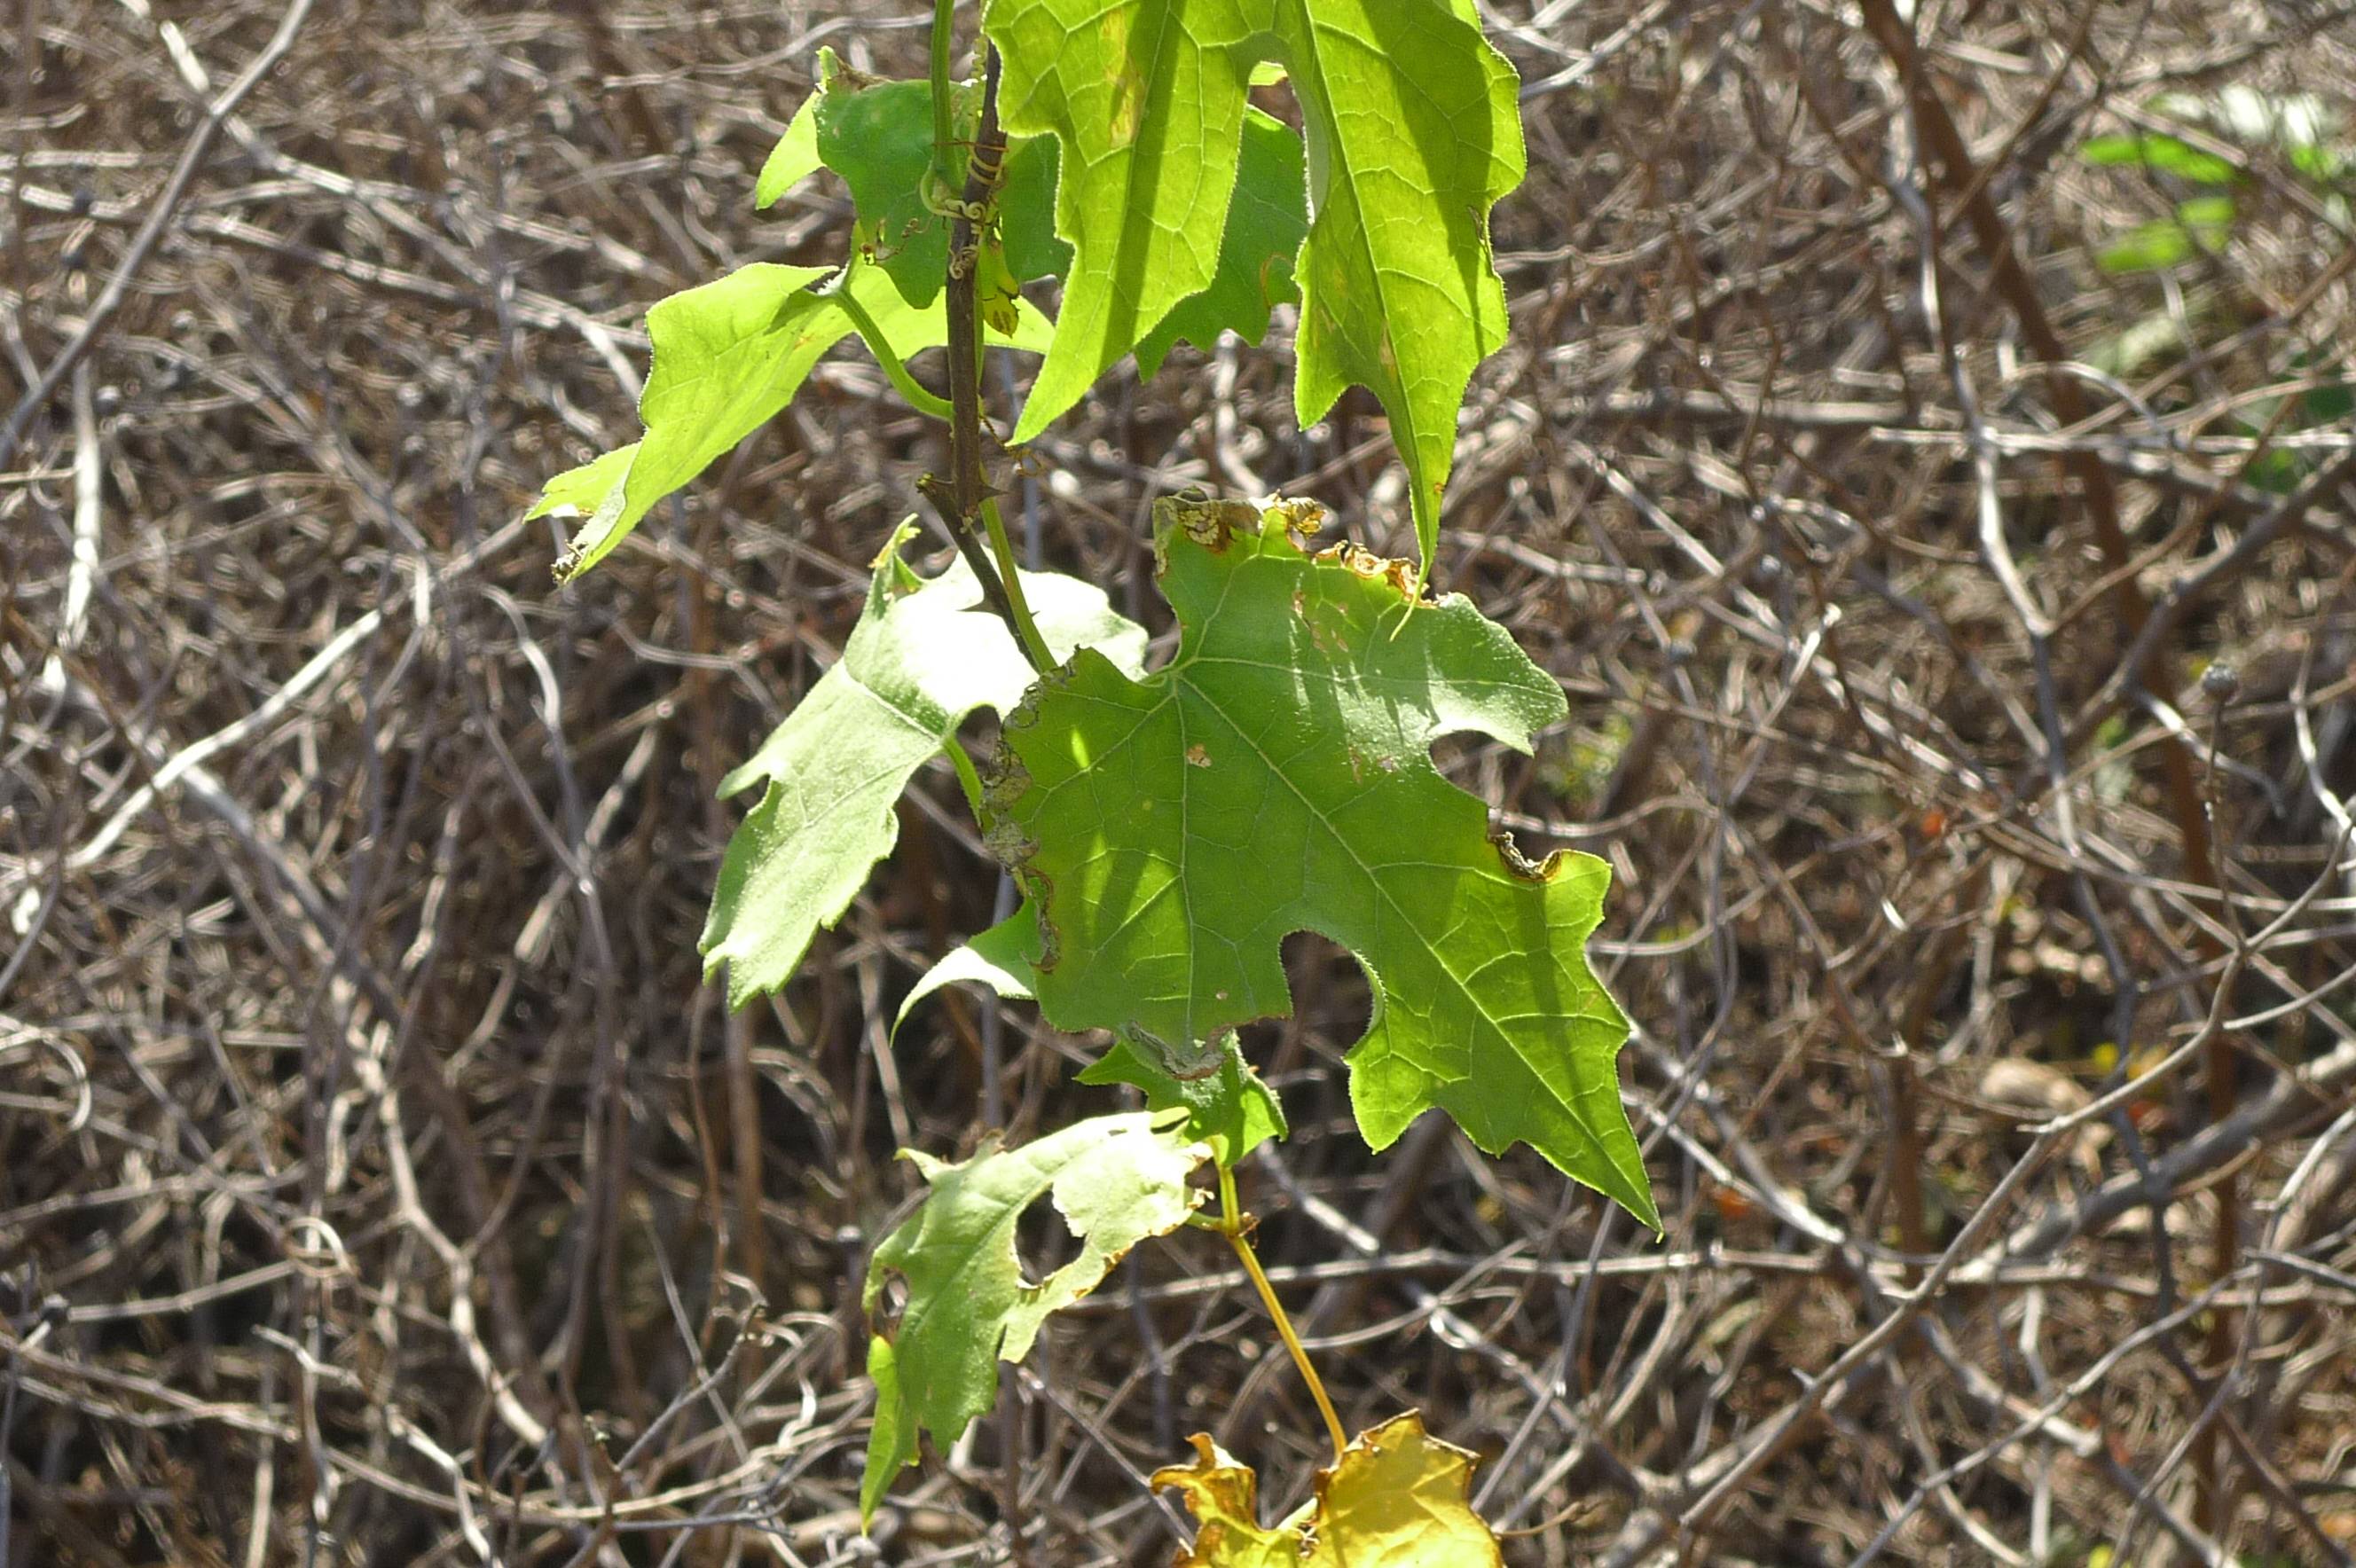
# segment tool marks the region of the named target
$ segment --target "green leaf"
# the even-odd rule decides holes
[[[1232,1168],[1263,1141],[1288,1136],[1289,1127],[1279,1099],[1244,1059],[1236,1038],[1231,1031],[1222,1038],[1223,1051],[1215,1069],[1208,1074],[1182,1078],[1172,1073],[1131,1040],[1119,1040],[1105,1056],[1077,1074],[1078,1082],[1091,1085],[1129,1084],[1143,1091],[1149,1109],[1157,1112],[1183,1107],[1188,1112],[1187,1136],[1214,1145],[1219,1163]]]
[[[2230,195],[2211,195],[2189,198],[2177,204],[2176,215],[2179,221],[2206,242],[2222,242],[2236,216],[2235,201]]]
[[[1220,1163],[1233,1167],[1264,1140],[1286,1137],[1289,1128],[1278,1098],[1244,1059],[1234,1035],[1228,1034],[1215,1071],[1191,1078],[1177,1078],[1128,1040],[1117,1040],[1107,1055],[1077,1074],[1077,1082],[1092,1085],[1128,1084],[1141,1090],[1151,1111],[1187,1110],[1186,1136],[1214,1144]],[[1027,902],[1008,918],[941,957],[904,997],[892,1029],[894,1038],[921,1001],[952,983],[981,984],[1002,998],[1033,1000],[1037,979],[1030,957],[1042,940],[1034,910]]]
[[[618,502],[622,481],[637,453],[638,444],[635,443],[603,454],[590,462],[562,473],[547,481],[539,502],[526,514],[526,521],[558,514],[594,517],[608,501]]]
[[[961,560],[936,580],[913,579],[898,563],[898,550],[914,528],[904,525],[880,559],[865,608],[839,659],[748,761],[723,780],[723,795],[766,783],[761,801],[730,840],[701,943],[707,978],[725,964],[730,1006],[738,1007],[789,979],[819,925],[831,926],[896,839],[895,804],[916,770],[950,743],[958,724],[978,707],[1012,708],[1033,676],[1000,618],[981,608],[980,589]],[[1059,657],[1084,645],[1100,645],[1116,660],[1141,658],[1144,632],[1112,611],[1101,590],[1062,574],[1024,573],[1023,582],[1044,635]]]
[[[1275,118],[1252,108],[1246,114],[1237,181],[1215,276],[1207,289],[1181,302],[1135,347],[1141,373],[1154,376],[1172,347],[1181,338],[1204,348],[1214,346],[1222,331],[1232,330],[1248,343],[1257,344],[1265,336],[1273,305],[1300,301],[1291,269],[1307,229],[1304,152],[1301,137]]]
[[[817,151],[826,165],[841,175],[850,187],[857,216],[856,240],[862,251],[884,270],[910,304],[927,305],[944,286],[948,248],[948,221],[926,205],[923,193],[934,154],[930,83],[918,80],[886,80],[851,86],[829,51],[821,51],[821,90],[817,98]]]
[[[1187,1110],[1186,1135],[1215,1146],[1220,1166],[1233,1166],[1269,1139],[1285,1136],[1284,1106],[1247,1061],[1234,1033],[1226,1033],[1215,1070],[1189,1078],[1176,1076],[1130,1040],[1113,1040],[1112,1049],[1078,1073],[1081,1083],[1124,1083],[1144,1091],[1147,1111]],[[1032,968],[1032,955],[1039,951],[1039,916],[1026,904],[965,944],[950,950],[910,988],[892,1023],[893,1040],[924,997],[953,984],[977,984],[1012,1000],[1034,999],[1039,976]]]
[[[2315,184],[2328,186],[2335,183],[2351,165],[2351,158],[2337,150],[2327,146],[2301,144],[2286,149],[2286,159],[2299,175]]]
[[[530,516],[569,508],[588,517],[556,568],[560,581],[575,580],[609,554],[655,506],[787,406],[823,355],[854,331],[854,317],[841,296],[846,293],[863,308],[894,354],[902,358],[945,341],[945,315],[937,303],[923,311],[907,305],[881,272],[857,262],[830,277],[826,269],[755,263],[656,304],[648,315],[655,360],[638,407],[646,430],[640,442],[557,477]],[[1025,303],[1020,330],[998,342],[1040,353],[1053,336],[1053,325]],[[597,483],[606,487],[594,506],[587,499]]]
[[[1483,37],[1469,0],[992,0],[982,25],[1005,59],[1001,111],[1011,132],[1054,135],[1063,146],[1056,229],[1075,246],[1056,339],[1019,420],[1014,440],[1033,440],[1180,304],[1213,283],[1227,221],[1253,68],[1266,59],[1285,65],[1307,129],[1311,223],[1296,265],[1302,299],[1295,397],[1303,425],[1323,417],[1345,386],[1365,384],[1381,400],[1408,472],[1419,539],[1427,560],[1437,540],[1439,502],[1452,460],[1457,412],[1473,366],[1503,343],[1507,325],[1504,292],[1490,258],[1488,212],[1524,174],[1515,72]]]
[[[2184,225],[2171,219],[2145,222],[2098,252],[2097,262],[2105,272],[2126,272],[2162,271],[2180,263],[2197,253],[2193,235]]]
[[[1033,955],[1042,1011],[1059,1029],[1116,1029],[1173,1076],[1203,1070],[1222,1030],[1291,1008],[1280,948],[1289,933],[1311,929],[1353,950],[1366,972],[1375,1003],[1366,1033],[1350,1051],[1352,1104],[1370,1145],[1386,1147],[1426,1108],[1442,1106],[1490,1153],[1525,1140],[1571,1177],[1608,1194],[1658,1228],[1613,1065],[1627,1022],[1585,964],[1583,944],[1600,920],[1609,868],[1592,856],[1558,853],[1535,865],[1490,835],[1483,804],[1440,775],[1429,750],[1443,734],[1476,731],[1526,752],[1534,731],[1565,716],[1561,689],[1465,599],[1453,594],[1408,614],[1409,568],[1345,547],[1311,559],[1287,535],[1305,509],[1170,499],[1157,507],[1162,586],[1183,631],[1171,664],[1139,681],[1085,651],[1042,682],[1005,722],[995,773],[985,788],[987,837],[1039,910],[1043,939]]]
[[[950,1165],[906,1149],[931,1188],[921,1209],[878,1246],[866,1280],[863,1303],[872,1317],[890,1278],[904,1280],[908,1296],[894,1330],[870,1339],[868,1368],[877,1390],[877,1411],[861,1488],[862,1520],[869,1520],[894,1476],[916,1456],[919,1428],[948,1445],[995,1402],[998,1361],[1021,1362],[1047,1316],[1086,1296],[1132,1245],[1182,1226],[1205,1195],[1188,1179],[1210,1151],[1186,1136],[1174,1115],[1135,1113],[1088,1119],[1012,1151],[996,1148],[994,1134],[970,1160]],[[1026,1208],[1048,1195],[1082,1246],[1079,1255],[1035,1284],[1025,1283],[1015,1229]]]
[[[804,101],[762,167],[756,182],[755,203],[756,210],[768,208],[822,164],[817,143],[817,112],[821,94],[814,93]]]
[[[851,191],[857,217],[856,239],[862,251],[884,269],[911,305],[931,304],[945,284],[950,222],[925,198],[933,159],[931,87],[929,80],[875,80],[844,69],[829,50],[820,50],[815,148],[823,164],[841,176]],[[1058,272],[1070,252],[1038,232],[1039,216],[1051,210],[1057,169],[1052,144],[1028,138],[1009,144],[997,198],[1002,227],[1019,213],[1020,231],[1003,240],[1002,256],[1016,283]],[[964,179],[965,149],[978,127],[979,94],[971,81],[953,84],[954,119],[960,143],[950,163],[956,179]]]
[[[2092,138],[2080,147],[2080,159],[2094,165],[2137,165],[2176,176],[2192,182],[2210,185],[2229,185],[2237,177],[2233,165],[2222,159],[2199,150],[2177,137],[2158,133],[2106,135]]]
[[[1055,203],[1059,165],[1058,145],[1052,136],[1032,136],[1012,141],[1004,164],[1004,179],[998,195],[999,235],[1006,264],[1017,281],[1065,276],[1070,267],[1073,248],[1055,232]]]
[[[646,433],[558,564],[559,581],[570,581],[594,567],[616,548],[651,507],[787,405],[822,355],[853,329],[841,304],[810,289],[828,275],[825,269],[756,263],[658,303],[648,314],[655,361],[639,405]],[[890,292],[864,273],[847,285],[871,295]],[[564,478],[602,471],[619,454],[610,454]]]
[[[1034,979],[1028,955],[1038,946],[1038,929],[1033,911],[1027,905],[943,956],[922,976],[903,999],[891,1030],[894,1040],[916,1006],[949,984],[981,984],[1001,998],[1029,1000],[1033,995]]]

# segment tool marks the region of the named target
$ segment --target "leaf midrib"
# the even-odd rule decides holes
[[[1348,838],[1343,835],[1280,766],[1247,735],[1239,724],[1198,685],[1187,678],[1187,671],[1196,663],[1247,662],[1207,659],[1184,656],[1155,675],[1163,688],[1152,703],[1136,710],[1137,720],[1119,738],[1108,743],[1104,754],[1109,756],[1130,745],[1163,707],[1176,703],[1182,785],[1179,793],[1181,845],[1190,841],[1191,768],[1183,761],[1188,731],[1182,694],[1191,694],[1257,757],[1264,769],[1284,784],[1316,825],[1342,849],[1389,907],[1415,933],[1441,970],[1472,1006],[1477,1015],[1513,1050],[1511,1037],[1486,1009],[1434,944],[1423,935],[1422,923],[1407,918],[1408,912]],[[1188,995],[1190,1024],[1199,944],[1192,934],[1198,927],[1193,912],[1192,878],[1182,869],[1178,878],[1188,929]],[[1219,603],[1207,612],[1201,625],[1206,636],[1227,596],[1224,591]],[[1420,764],[1438,777],[1426,757]]]
[[[1201,654],[1198,645],[1208,640],[1241,574],[1231,571],[1223,581],[1219,598],[1205,611],[1188,648],[1155,676],[1165,687],[1157,702],[1139,710],[1138,721],[1108,749],[1108,754],[1133,742],[1162,704],[1177,702],[1182,692],[1193,695],[1290,792],[1309,816],[1343,851],[1401,923],[1414,932],[1430,957],[1498,1041],[1525,1066],[1599,1152],[1608,1150],[1608,1142],[1575,1101],[1560,1093],[1521,1048],[1506,1024],[1489,1010],[1468,982],[1452,967],[1440,947],[1425,935],[1424,923],[1415,920],[1353,843],[1205,688],[1188,677],[1194,666],[1221,664],[1264,669],[1280,667]],[[1182,871],[1179,880],[1188,928],[1188,1002],[1190,1023],[1195,992],[1194,970],[1200,950],[1193,910],[1192,878]],[[1192,777],[1183,760],[1188,733],[1184,703],[1178,706],[1182,784],[1180,795],[1182,844],[1187,840]],[[1452,790],[1456,788],[1432,768],[1427,753],[1418,753],[1417,763]],[[1462,1083],[1471,1076],[1469,1061],[1465,1072],[1440,1083]],[[1316,677],[1319,672],[1281,666],[1293,675]],[[1327,677],[1336,688],[1348,684],[1339,671]],[[1377,976],[1375,984],[1387,993],[1389,987]],[[1510,681],[1482,683],[1508,688]],[[1330,931],[1318,933],[1338,942]]]
[[[1365,205],[1359,192],[1355,165],[1349,156],[1321,44],[1319,27],[1305,0],[1291,0],[1302,27],[1302,52],[1309,56],[1317,97],[1332,127],[1332,155],[1335,174],[1345,174],[1353,206],[1359,217],[1353,231],[1372,277],[1386,336],[1393,315],[1384,271],[1376,256],[1365,225]],[[1421,432],[1416,410],[1397,364],[1396,350],[1386,376],[1398,394],[1398,410],[1390,410],[1388,399],[1383,400],[1394,427],[1405,424],[1407,440],[1394,442],[1420,468]],[[1302,243],[1314,237],[1325,213],[1313,214]],[[1382,364],[1379,352],[1374,357],[1378,368]],[[1419,476],[1416,488],[1420,491],[1424,484]]]

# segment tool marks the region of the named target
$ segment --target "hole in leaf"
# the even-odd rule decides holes
[[[1283,955],[1297,1021],[1312,1040],[1336,1052],[1346,1050],[1364,1034],[1371,1020],[1372,996],[1364,966],[1349,950],[1315,931],[1295,931],[1283,941]],[[1253,1034],[1245,1035],[1247,1056],[1267,1062],[1284,1025],[1255,1026],[1276,1031],[1266,1037],[1269,1043],[1255,1054]]]
[[[1080,1255],[1083,1246],[1065,1216],[1047,1196],[1042,1196],[1025,1209],[1017,1224],[1017,1252],[1025,1285],[1035,1285]]]
[[[885,1275],[884,1286],[869,1316],[871,1327],[876,1334],[888,1339],[894,1336],[909,1299],[909,1288],[905,1278],[894,1271]]]

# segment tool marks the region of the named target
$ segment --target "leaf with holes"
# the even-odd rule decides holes
[[[1504,291],[1491,257],[1487,218],[1494,204],[1521,180],[1525,161],[1514,70],[1483,39],[1471,0],[993,0],[982,25],[1005,59],[1000,108],[1010,133],[1055,135],[1063,149],[1056,229],[1075,247],[1056,337],[1018,423],[1016,441],[1034,439],[1180,304],[1213,283],[1230,213],[1253,69],[1266,59],[1285,66],[1306,127],[1310,224],[1296,263],[1302,304],[1294,397],[1302,425],[1322,418],[1347,385],[1366,385],[1381,401],[1408,472],[1417,533],[1427,560],[1436,542],[1440,500],[1452,460],[1458,408],[1475,364],[1503,343],[1507,325]]]
[[[793,974],[818,927],[833,923],[896,840],[895,804],[917,768],[952,743],[957,727],[979,707],[1010,709],[1033,677],[1003,622],[982,606],[980,591],[962,560],[929,581],[906,569],[898,553],[915,528],[905,524],[878,560],[865,608],[841,656],[753,756],[722,781],[723,795],[766,784],[765,795],[728,844],[701,944],[707,977],[725,965],[732,1008],[780,986]],[[1085,645],[1132,668],[1142,656],[1144,632],[1111,610],[1102,590],[1059,573],[1025,573],[1022,579],[1044,635],[1059,656]]]
[[[1614,1061],[1628,1025],[1584,961],[1583,944],[1600,920],[1609,868],[1594,856],[1560,852],[1535,864],[1490,831],[1483,805],[1440,775],[1429,752],[1442,735],[1474,731],[1526,752],[1535,731],[1565,716],[1561,689],[1467,601],[1453,594],[1410,613],[1410,570],[1345,546],[1312,558],[1290,538],[1310,509],[1167,499],[1157,509],[1162,585],[1183,630],[1170,664],[1140,680],[1085,650],[1045,678],[1007,720],[985,799],[988,841],[1020,878],[1042,927],[1031,957],[1042,1011],[1059,1029],[1115,1029],[1176,1078],[1215,1072],[1223,1031],[1291,1010],[1280,948],[1290,933],[1313,930],[1354,952],[1374,996],[1370,1024],[1347,1056],[1355,1117],[1372,1147],[1386,1147],[1425,1109],[1442,1106],[1492,1154],[1520,1140],[1658,1229],[1645,1174],[1620,1096]]]
[[[1357,1435],[1333,1466],[1316,1472],[1314,1499],[1274,1529],[1258,1522],[1256,1476],[1203,1434],[1191,1438],[1197,1456],[1193,1465],[1162,1468],[1151,1477],[1153,1487],[1179,1489],[1198,1523],[1194,1542],[1175,1560],[1174,1568],[1503,1568],[1496,1536],[1469,1505],[1469,1484],[1475,1456],[1427,1435],[1419,1414],[1411,1411]]]
[[[904,1282],[907,1296],[894,1327],[870,1339],[868,1369],[878,1402],[861,1489],[862,1519],[869,1519],[894,1477],[916,1456],[919,1429],[949,1445],[996,1400],[998,1363],[1023,1360],[1046,1317],[1087,1296],[1136,1243],[1178,1229],[1205,1196],[1188,1180],[1211,1152],[1186,1136],[1176,1114],[1132,1113],[1089,1119],[1011,1151],[988,1141],[970,1160],[949,1165],[909,1149],[902,1153],[921,1169],[929,1189],[922,1207],[877,1247],[862,1296],[871,1317],[894,1278]],[[1048,1196],[1081,1245],[1080,1255],[1034,1283],[1026,1282],[1016,1247],[1017,1225],[1026,1209]]]

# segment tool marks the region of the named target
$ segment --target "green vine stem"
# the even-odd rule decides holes
[[[1217,1169],[1221,1215],[1216,1229],[1229,1243],[1248,1274],[1327,1426],[1337,1462],[1344,1456],[1348,1439],[1333,1403],[1248,1239],[1252,1221],[1239,1211],[1232,1168],[1222,1163]]]

